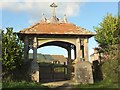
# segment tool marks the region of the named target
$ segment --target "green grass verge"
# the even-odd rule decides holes
[[[21,82],[16,82],[10,81],[12,82],[3,82],[2,86],[3,90],[5,88],[48,88],[44,86],[43,87],[40,83],[30,82],[23,81]]]
[[[2,89],[2,83],[0,81],[0,90]]]
[[[75,85],[74,88],[115,88],[120,90],[120,86],[119,88],[120,83],[118,86],[118,83],[114,83],[106,81],[107,82],[103,81],[100,81],[102,82],[92,84],[88,84],[82,85],[84,84],[79,85]]]

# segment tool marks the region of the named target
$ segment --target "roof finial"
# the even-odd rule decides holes
[[[63,22],[65,23],[69,22],[67,20],[66,14],[64,14]]]
[[[44,15],[44,12],[42,15],[41,22],[46,22],[47,20]]]
[[[50,6],[52,9],[53,7],[53,12],[52,13],[54,18],[56,16],[55,9],[57,7],[59,7],[54,3],[53,2]]]

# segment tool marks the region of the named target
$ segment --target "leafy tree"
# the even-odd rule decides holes
[[[99,53],[102,52],[104,56],[103,55],[103,60],[109,60],[103,63],[100,63],[101,67],[102,67],[103,81],[103,82],[107,82],[107,84],[115,84],[115,82],[118,82],[119,67],[118,65],[119,57],[118,53],[119,51],[120,37],[119,39],[120,33],[120,24],[119,26],[120,21],[119,19],[120,17],[114,16],[111,15],[113,14],[107,14],[103,19],[103,21],[99,24],[100,25],[94,28],[96,32],[95,40],[98,42],[99,46],[100,47],[98,51]]]
[[[21,66],[22,62],[22,55],[23,51],[22,46],[23,48],[22,43],[19,39],[16,34],[13,34],[13,28],[9,27],[10,28],[6,28],[7,32],[5,34],[3,30],[2,32],[2,59],[3,73],[7,74],[10,73],[18,67]]]
[[[96,40],[101,48],[104,52],[109,52],[112,46],[114,46],[118,44],[119,42],[119,36],[120,32],[118,28],[118,17],[116,16],[112,16],[112,14],[107,14],[103,19],[103,21],[98,25],[100,26],[94,27],[94,28],[96,32],[95,40]]]
[[[94,27],[94,28],[96,32],[95,40],[98,42],[100,48],[99,51],[100,52],[104,53],[105,57],[107,56],[107,59],[114,59],[118,57],[117,54],[118,56],[118,46],[120,45],[118,45],[120,41],[119,37],[120,33],[119,25],[118,21],[119,21],[117,16],[112,16],[112,14],[107,14],[103,19],[103,21],[98,25],[100,26]]]

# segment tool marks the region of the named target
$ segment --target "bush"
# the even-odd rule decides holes
[[[6,28],[7,32],[5,33],[3,30],[2,33],[2,43],[3,41],[2,46],[2,72],[3,78],[10,77],[12,77],[13,73],[13,71],[17,68],[21,67],[23,63],[22,57],[23,53],[23,47],[22,43],[19,38],[18,38],[16,34],[13,33],[13,28],[9,27],[11,28]]]
[[[118,84],[118,60],[110,60],[106,61],[102,66],[103,78],[103,80],[104,82],[112,84],[116,84],[114,83]]]

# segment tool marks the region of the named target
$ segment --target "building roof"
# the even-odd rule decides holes
[[[86,30],[86,29],[79,27],[76,26],[76,25],[69,23],[53,23],[55,24],[51,23],[38,23],[32,26],[30,26],[30,27],[20,31],[20,33],[27,34],[65,34],[80,35],[92,35],[93,37],[94,33]]]
[[[51,55],[54,60],[52,61],[56,60],[60,61],[62,63],[66,62],[68,60],[62,55]]]

